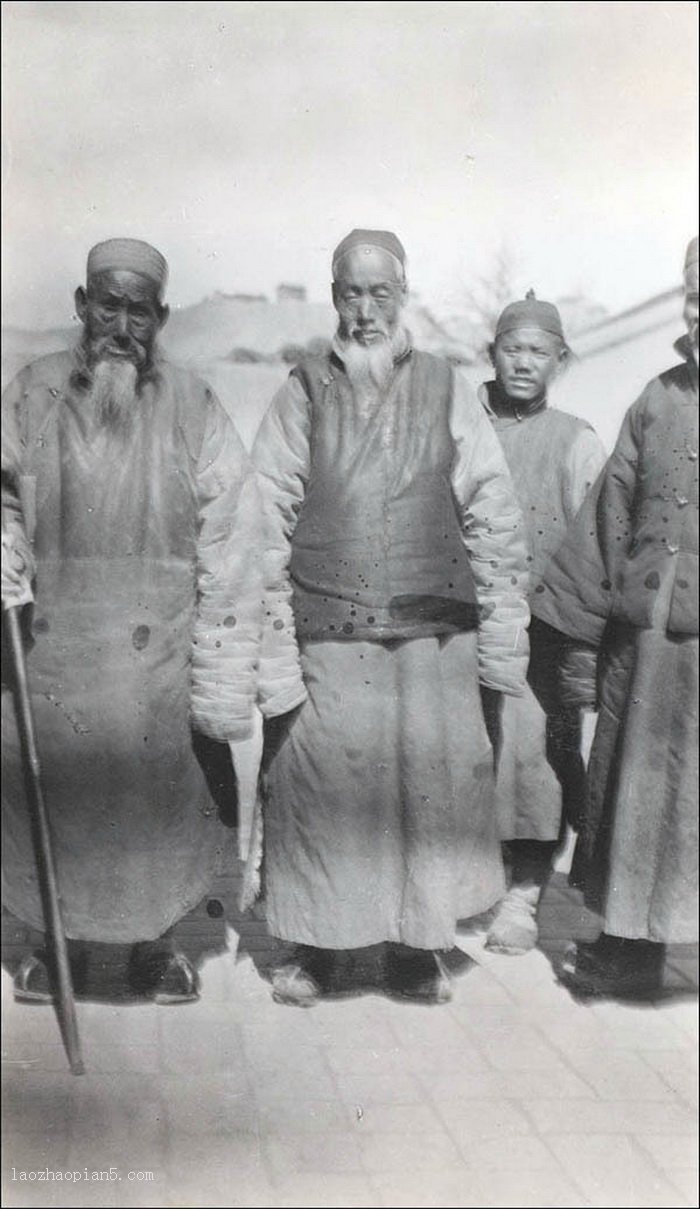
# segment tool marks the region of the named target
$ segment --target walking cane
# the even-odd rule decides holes
[[[26,768],[26,777],[34,843],[47,935],[54,955],[57,980],[57,1003],[59,1024],[71,1071],[76,1076],[84,1073],[77,1028],[75,1006],[66,940],[61,914],[55,865],[49,823],[42,790],[40,767],[19,616],[21,605],[5,609],[7,621],[14,676],[16,706],[19,732]]]

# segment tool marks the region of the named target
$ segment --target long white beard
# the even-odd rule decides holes
[[[138,369],[131,361],[106,358],[97,362],[91,371],[91,380],[86,395],[86,402],[98,427],[115,433],[126,434],[130,429],[134,414],[139,404],[138,393]]]
[[[405,332],[399,330],[368,346],[364,346],[351,339],[347,340],[337,337],[346,373],[359,403],[369,405],[375,403],[381,398],[389,384],[394,370],[395,357],[405,348],[406,342]]]

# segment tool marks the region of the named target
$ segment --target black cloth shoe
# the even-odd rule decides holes
[[[437,953],[433,951],[414,949],[404,945],[388,944],[386,952],[385,966],[386,978],[386,989],[390,995],[430,1005],[444,1004],[452,998],[451,980],[447,968]]]
[[[659,943],[615,937],[602,933],[596,942],[572,944],[567,950],[559,971],[559,980],[576,994],[614,997],[633,997],[654,995],[662,989],[665,946]]]
[[[147,997],[157,1004],[175,1004],[198,1001],[199,997],[199,978],[188,959],[182,952],[169,948],[159,948],[157,942],[134,945],[130,956],[127,976],[129,985],[137,994]]]

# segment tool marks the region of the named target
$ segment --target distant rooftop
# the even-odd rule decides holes
[[[277,288],[276,295],[278,302],[289,301],[289,300],[307,302],[307,291],[305,286],[296,284],[280,283]]]
[[[575,350],[579,357],[586,357],[629,342],[668,327],[682,327],[681,317],[683,288],[679,285],[656,295],[617,314],[603,318],[578,332],[575,339]]]
[[[245,302],[262,302],[266,303],[268,300],[266,295],[262,294],[238,293],[229,293],[218,290],[213,293],[213,299],[218,299]]]

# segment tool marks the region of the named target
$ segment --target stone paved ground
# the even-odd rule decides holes
[[[188,922],[190,946],[220,948],[202,964],[203,994],[199,1004],[169,1008],[121,1002],[79,1002],[78,1013],[87,1073],[80,1079],[68,1074],[51,1008],[14,1005],[9,975],[4,972],[4,1206],[306,1206],[697,1206],[697,1035],[695,950],[672,950],[666,971],[666,994],[649,1003],[575,1002],[555,980],[551,963],[571,935],[595,935],[595,926],[559,873],[548,890],[542,911],[542,950],[517,959],[487,955],[480,931],[460,932],[453,1002],[433,1008],[394,1002],[377,993],[325,1002],[307,1011],[273,1004],[264,976],[271,945],[262,922],[239,920],[232,905],[233,886],[222,882],[216,891],[225,907],[225,919],[212,920],[203,908]],[[81,1183],[20,1182],[20,1171],[83,1172]],[[115,1167],[119,1181],[85,1181],[84,1173]],[[132,1172],[152,1172],[151,1181],[128,1180]],[[226,918],[228,951],[221,946]]]

